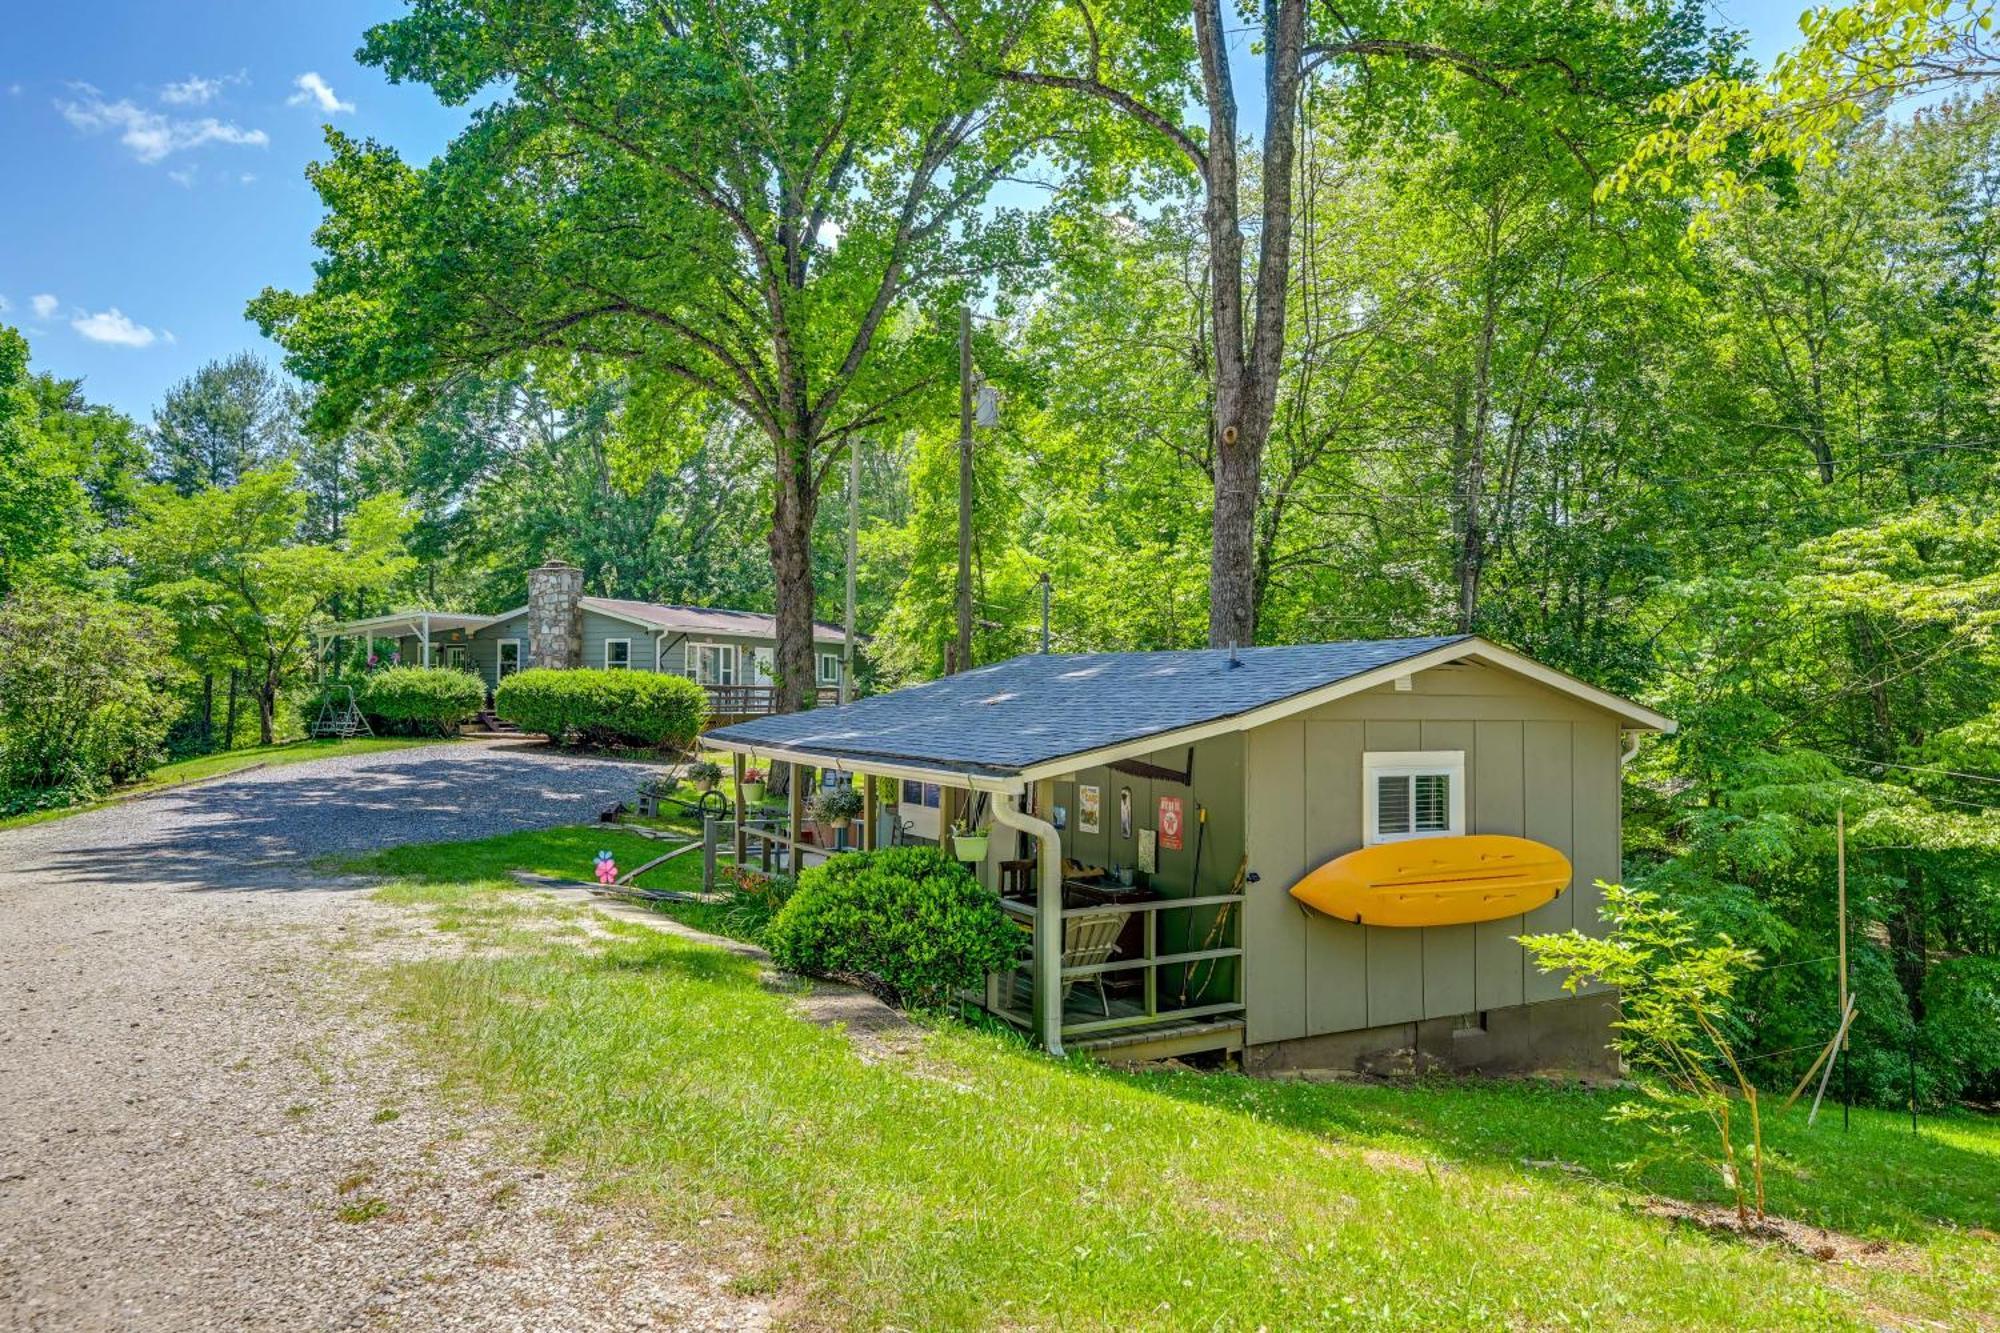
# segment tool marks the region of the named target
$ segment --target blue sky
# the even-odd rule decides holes
[[[88,395],[146,420],[165,390],[204,362],[248,348],[276,357],[243,315],[244,304],[266,285],[300,288],[311,281],[311,232],[320,214],[303,169],[321,153],[324,124],[388,143],[415,161],[435,155],[465,121],[465,111],[441,107],[423,88],[395,87],[353,59],[365,27],[401,12],[399,0],[0,0],[0,302],[0,320],[26,332],[37,368],[84,379]],[[1765,61],[1792,41],[1802,0],[1728,0],[1711,6],[1720,21],[1749,31],[1754,55]]]

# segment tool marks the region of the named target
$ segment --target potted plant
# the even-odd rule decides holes
[[[862,795],[851,786],[838,786],[819,790],[808,800],[808,810],[816,825],[825,833],[837,833],[846,829],[854,818],[861,814],[863,807]]]
[[[765,796],[766,776],[762,768],[750,767],[745,769],[738,787],[738,794],[745,807],[761,805]]]
[[[688,776],[699,792],[705,794],[714,789],[721,779],[722,771],[717,763],[703,760],[692,764],[688,770]]]
[[[986,831],[975,831],[967,820],[954,821],[951,830],[951,840],[954,854],[958,860],[970,863],[983,862],[987,857],[990,834]]]

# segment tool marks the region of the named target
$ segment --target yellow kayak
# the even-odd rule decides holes
[[[1573,867],[1560,851],[1539,842],[1507,835],[1473,835],[1402,840],[1363,848],[1319,866],[1291,888],[1291,895],[1314,909],[1348,922],[1389,927],[1416,927],[1482,922],[1513,916],[1550,902],[1569,886]]]

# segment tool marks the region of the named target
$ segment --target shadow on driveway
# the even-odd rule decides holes
[[[141,882],[190,889],[343,888],[354,882],[313,875],[315,858],[403,844],[471,839],[517,830],[594,821],[600,811],[618,800],[630,801],[640,780],[652,771],[640,764],[574,758],[512,744],[501,747],[440,747],[302,763],[100,810],[19,831],[31,838],[0,837],[0,875],[59,883]]]

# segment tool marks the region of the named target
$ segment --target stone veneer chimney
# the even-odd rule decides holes
[[[581,666],[583,645],[580,601],[584,572],[561,560],[552,559],[527,573],[530,667],[571,668]]]

